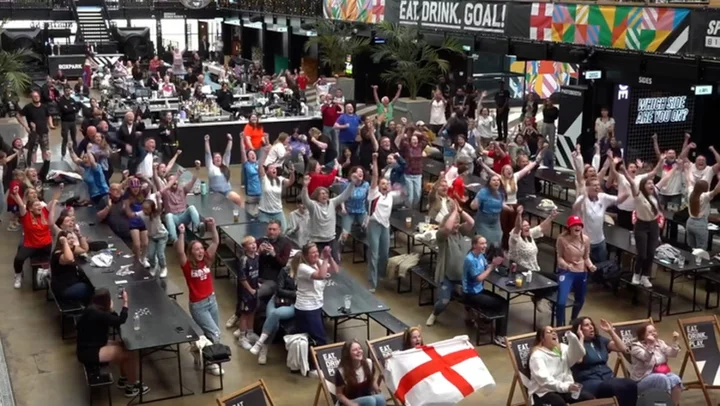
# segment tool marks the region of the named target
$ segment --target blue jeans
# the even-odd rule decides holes
[[[351,400],[359,406],[386,406],[385,396],[381,394],[375,394],[377,395],[365,396],[353,399]]]
[[[147,256],[149,264],[153,269],[156,265],[160,268],[166,268],[166,262],[165,251],[168,241],[168,235],[163,235],[159,237],[149,237],[148,240]]]
[[[436,316],[440,315],[441,313],[445,311],[452,297],[452,293],[456,286],[462,286],[462,281],[452,281],[444,277],[440,285],[437,290],[433,313]]]
[[[189,302],[189,308],[190,314],[193,319],[203,331],[206,337],[214,344],[220,342],[220,334],[218,308],[215,292],[206,298],[197,302]]]
[[[94,291],[93,287],[88,284],[84,282],[78,282],[66,288],[60,295],[61,299],[76,300],[81,302],[86,305],[89,301],[89,300],[93,295]]]
[[[164,217],[164,222],[169,234],[169,241],[173,244],[177,239],[177,228],[180,224],[184,224],[186,227],[192,224],[193,228],[196,228],[200,223],[200,218],[196,208],[191,205],[186,208],[183,212],[177,214],[167,213]]]
[[[590,249],[590,257],[591,261],[595,264],[608,260],[608,253],[607,248],[606,241],[603,241],[597,244],[591,244]]]
[[[293,318],[295,314],[295,309],[293,305],[276,307],[275,302],[276,297],[274,294],[268,303],[266,309],[266,319],[262,328],[262,333],[267,334],[269,338],[269,342],[272,342],[272,338],[278,329],[281,320],[288,320]]]
[[[407,203],[409,208],[414,208],[415,204],[419,204],[421,196],[422,190],[422,175],[411,175],[405,174],[405,180],[407,191]]]
[[[390,235],[389,228],[385,227],[372,219],[368,225],[367,233],[368,247],[368,270],[370,283],[374,290],[377,286],[378,274],[385,277],[390,247]]]
[[[673,388],[679,385],[682,386],[682,379],[677,375],[673,373],[664,374],[652,373],[647,376],[638,382],[638,393],[641,394],[646,391],[653,390],[661,390],[670,393]]]
[[[287,226],[285,216],[283,212],[277,213],[267,213],[263,211],[259,210],[258,213],[258,221],[267,223],[271,220],[276,220],[280,222],[281,230],[286,230]]]
[[[354,213],[348,213],[341,216],[341,224],[343,232],[348,233],[351,231],[353,224],[357,224],[362,225],[364,222],[367,215],[366,213],[362,213],[358,214]]]
[[[708,227],[708,221],[707,217],[703,218],[699,218],[689,217],[685,225],[686,231],[686,241],[690,248],[697,248],[707,250],[709,234]]]
[[[6,199],[2,198],[4,199],[0,199],[0,215],[4,214],[7,208],[7,203]],[[1,181],[0,184],[0,196],[5,196],[4,186]]]
[[[323,126],[323,131],[322,129],[323,134],[333,141],[334,145],[332,146],[336,149],[340,148],[339,147],[339,140],[338,131],[337,131],[331,126]],[[340,151],[337,152],[340,153]]]
[[[566,270],[558,270],[558,289],[556,309],[556,326],[560,327],[566,324],[565,306],[571,289],[574,294],[574,303],[572,311],[571,319],[576,319],[582,309],[587,291],[587,272],[573,272]]]

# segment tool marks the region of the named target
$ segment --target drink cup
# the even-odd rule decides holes
[[[702,262],[702,258],[699,256],[695,256],[695,264],[699,266]]]
[[[572,399],[577,400],[579,397],[581,393],[582,389],[582,385],[578,383],[576,383],[575,386],[577,387],[576,390],[571,390],[571,395]]]
[[[235,209],[233,211],[233,220],[236,224],[239,220],[239,210]]]
[[[515,279],[515,283],[518,288],[522,287],[523,283],[523,279],[521,275],[517,275]]]
[[[533,272],[532,271],[528,271],[526,277],[526,281],[531,284],[533,276]]]
[[[412,226],[412,217],[407,217],[406,220],[406,226],[407,228],[411,228]]]
[[[344,298],[344,308],[346,312],[349,311],[350,311],[351,307],[352,296],[350,295],[345,295]]]
[[[678,266],[681,268],[683,268],[685,264],[685,257],[681,255],[678,258]]]

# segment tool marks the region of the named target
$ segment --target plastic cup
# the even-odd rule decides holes
[[[526,277],[526,281],[531,284],[533,276],[533,272],[532,271],[528,271]]]
[[[407,228],[411,228],[412,226],[412,217],[408,217],[404,220],[406,220],[406,226]]]
[[[695,264],[699,266],[702,262],[702,258],[699,256],[695,256]]]
[[[523,283],[523,279],[521,275],[518,275],[515,279],[515,283],[518,288],[522,287]]]
[[[350,295],[345,295],[344,298],[344,307],[345,311],[350,311],[351,307],[352,296]]]
[[[685,264],[685,257],[681,255],[678,258],[678,266],[681,268],[683,268]]]
[[[425,222],[426,224],[430,224],[431,221],[430,216],[425,216]]]
[[[571,397],[573,400],[577,400],[579,397],[581,393],[582,389],[582,384],[576,383],[575,384],[576,388],[577,386],[576,390],[571,390]]]
[[[236,224],[239,220],[239,211],[240,210],[234,209],[232,213],[233,213],[233,220]]]

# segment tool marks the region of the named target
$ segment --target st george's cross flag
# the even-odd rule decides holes
[[[389,387],[395,397],[406,406],[445,406],[454,405],[473,393],[480,390],[487,394],[493,391],[496,385],[492,376],[466,336],[458,336],[454,338],[408,350],[395,352],[387,359],[385,376]]]

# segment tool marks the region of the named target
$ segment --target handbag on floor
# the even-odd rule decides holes
[[[231,350],[227,345],[221,344],[214,344],[206,346],[202,349],[203,358],[209,362],[226,360],[230,358],[231,354]]]

